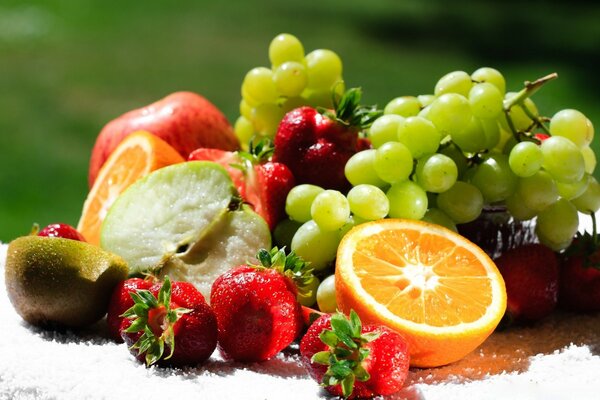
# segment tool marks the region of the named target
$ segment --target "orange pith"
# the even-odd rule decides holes
[[[185,161],[168,143],[148,132],[140,131],[129,135],[124,139],[110,156],[102,167],[85,201],[81,217],[77,228],[89,243],[98,245],[100,240],[100,228],[108,210],[118,196],[128,187],[137,180],[155,170],[169,165]]]
[[[355,309],[362,318],[368,322],[384,324],[402,333],[411,344],[411,365],[426,367],[443,365],[460,359],[481,344],[494,329],[504,313],[506,298],[503,280],[493,263],[482,250],[461,236],[438,226],[418,221],[388,219],[360,225],[347,234],[339,247],[336,268],[336,295],[340,309],[345,312]]]

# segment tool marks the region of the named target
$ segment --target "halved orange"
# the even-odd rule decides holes
[[[347,314],[353,308],[364,322],[383,324],[401,333],[409,343],[412,367],[436,367],[459,360],[479,346],[493,331],[500,321],[506,308],[506,293],[503,279],[493,261],[476,245],[454,232],[440,226],[420,221],[396,219],[386,219],[358,225],[345,235],[338,248],[335,276],[336,296],[339,309]]]
[[[90,243],[98,245],[100,240],[100,228],[108,210],[120,193],[137,180],[155,170],[169,165],[185,161],[181,155],[166,142],[158,137],[146,131],[138,131],[127,136],[111,154],[101,169],[85,201],[77,229],[86,239]]]

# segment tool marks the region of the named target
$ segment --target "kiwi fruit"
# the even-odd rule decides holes
[[[68,328],[77,329],[93,324],[105,315],[113,288],[129,274],[126,262],[118,256],[87,243],[68,239],[49,237],[25,236],[13,240],[8,246],[5,270],[5,282],[8,296],[17,313],[26,321],[33,325],[45,328]]]

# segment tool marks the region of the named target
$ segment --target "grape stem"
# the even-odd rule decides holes
[[[511,130],[516,140],[520,142],[522,133],[517,130],[510,115],[511,108],[516,105],[520,105],[523,110],[528,117],[533,120],[535,124],[541,128],[546,134],[550,135],[550,131],[545,125],[542,118],[534,114],[527,106],[524,102],[527,99],[537,92],[543,85],[552,80],[558,78],[558,73],[551,73],[532,82],[528,81],[524,83],[525,87],[514,96],[505,100],[503,106],[508,126]]]

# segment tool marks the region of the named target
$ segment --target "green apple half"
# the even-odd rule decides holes
[[[117,198],[103,222],[101,234],[101,247],[120,256],[128,262],[132,274],[154,273],[160,277],[167,275],[173,280],[180,280],[192,282],[208,299],[213,281],[224,272],[233,267],[254,260],[258,249],[271,247],[271,238],[268,226],[264,220],[249,207],[241,204],[228,173],[216,163],[201,161],[190,161],[159,169],[133,184]]]

